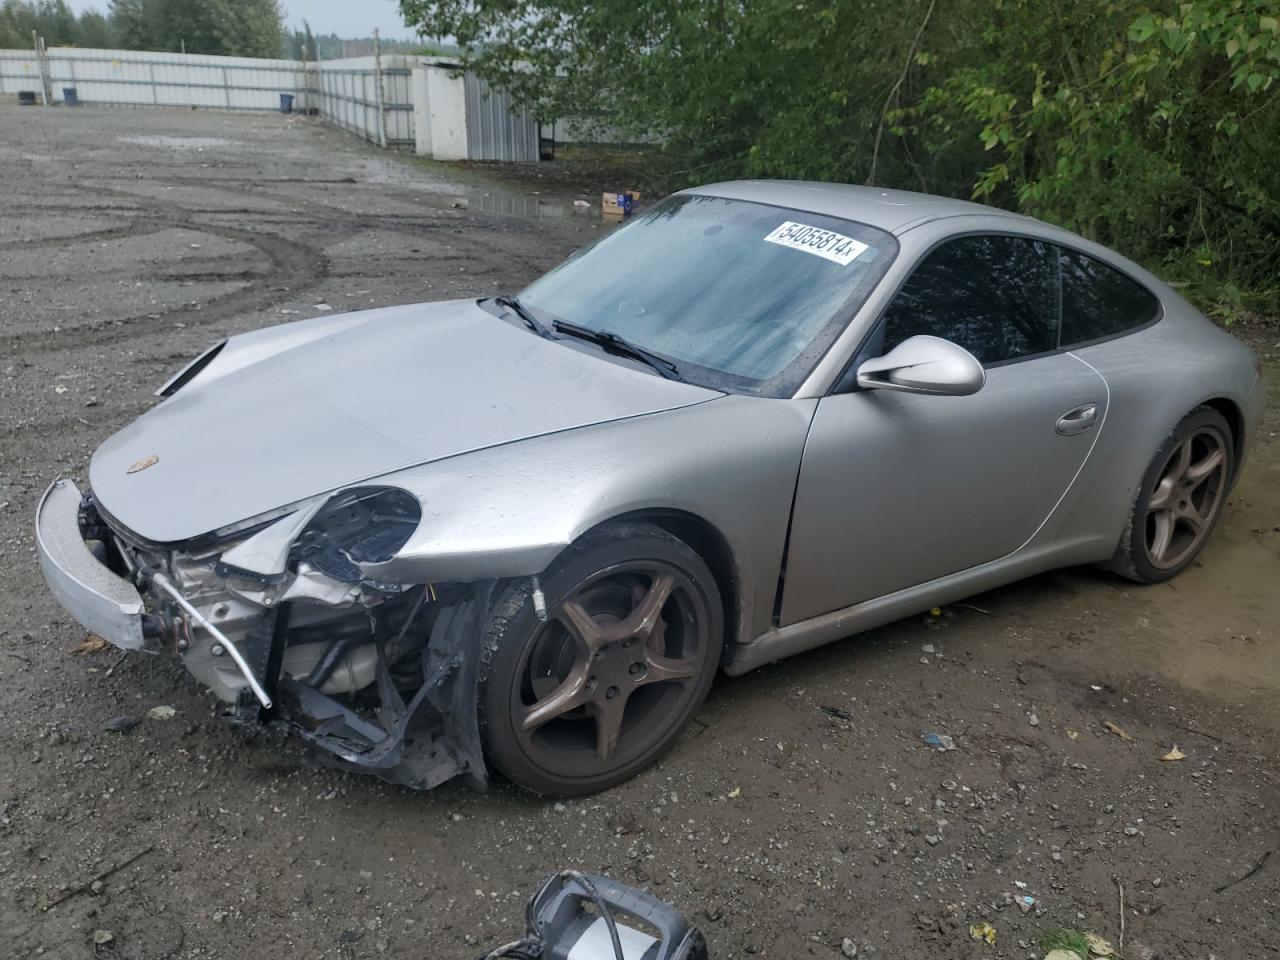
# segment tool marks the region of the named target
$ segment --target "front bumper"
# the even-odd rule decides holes
[[[46,490],[36,509],[36,542],[40,565],[50,590],[66,611],[91,631],[125,650],[174,649],[192,674],[228,704],[226,715],[241,723],[278,723],[340,758],[341,766],[418,789],[428,789],[462,773],[478,786],[486,781],[476,707],[479,658],[473,654],[494,582],[455,587],[448,603],[437,601],[434,587],[426,604],[426,587],[414,587],[415,610],[423,609],[419,644],[421,685],[401,691],[391,672],[398,658],[387,656],[406,640],[407,622],[389,620],[363,641],[377,648],[376,681],[353,693],[331,697],[307,682],[310,666],[294,674],[283,669],[293,636],[290,622],[298,605],[311,613],[310,621],[303,615],[304,645],[316,643],[316,604],[308,598],[270,602],[238,620],[236,629],[210,621],[244,599],[230,589],[221,592],[216,553],[194,558],[189,554],[143,554],[117,539],[71,480],[59,479]],[[99,536],[112,540],[104,554],[116,558],[119,571],[138,570],[137,585],[95,554]],[[376,609],[351,613],[374,628]],[[329,643],[340,651],[342,636],[336,631]]]
[[[81,534],[79,517],[82,495],[72,480],[58,479],[46,490],[36,509],[36,546],[43,574],[51,592],[68,613],[88,629],[122,649],[141,650],[146,646],[143,627],[144,606],[141,596],[131,583],[107,567],[90,551]]]

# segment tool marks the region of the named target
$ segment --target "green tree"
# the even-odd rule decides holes
[[[64,0],[41,0],[36,6],[36,27],[48,46],[67,46],[77,44],[79,37],[79,26],[75,15]]]
[[[33,5],[21,0],[5,0],[0,9],[0,48],[29,48],[32,43],[32,31],[36,29],[36,17]]]
[[[214,25],[214,33],[222,49],[218,51],[237,56],[250,57],[279,58],[284,36],[281,10],[277,0],[206,0]]]
[[[150,27],[147,21],[144,0],[111,0],[109,8],[108,18],[117,41],[123,49],[147,50],[150,37]]]
[[[128,49],[174,51],[185,48],[190,53],[276,58],[280,56],[283,39],[282,15],[276,0],[112,0],[111,21],[123,45]]]
[[[106,49],[115,47],[117,42],[112,26],[106,17],[96,11],[87,11],[80,16],[78,27],[78,43],[80,47]]]
[[[284,54],[287,58],[305,61],[316,61],[316,41],[308,22],[304,19],[303,24],[304,30],[292,30],[285,36],[284,45]]]
[[[1280,139],[1280,11],[1272,0],[1193,0],[1153,13],[1109,0],[1079,0],[1069,8],[1049,7],[1037,0],[1006,0],[987,16],[985,29],[960,32],[971,41],[941,55],[955,64],[902,115],[903,130],[921,138],[926,152],[972,154],[976,141],[983,145],[973,195],[1056,222],[1144,259],[1166,275],[1184,282],[1228,318],[1246,299],[1272,310],[1280,301],[1280,171],[1273,159]]]
[[[1280,135],[1280,12],[1274,0],[959,0],[935,7],[936,0],[736,0],[521,0],[399,0],[406,21],[428,37],[456,37],[468,65],[533,107],[542,119],[593,118],[624,136],[650,135],[660,142],[652,156],[671,186],[741,175],[867,182],[983,199],[1065,225],[1141,259],[1228,315],[1242,305],[1280,310],[1280,164],[1275,162]]]

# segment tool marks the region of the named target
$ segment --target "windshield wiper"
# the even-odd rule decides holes
[[[531,311],[520,302],[517,297],[499,296],[493,298],[493,302],[513,312],[533,331],[544,338],[553,339],[552,331],[543,323],[534,316]]]
[[[552,326],[556,332],[598,344],[606,350],[644,363],[667,379],[682,380],[675,365],[670,361],[654,353],[634,344],[617,334],[606,330],[595,330],[557,319]]]

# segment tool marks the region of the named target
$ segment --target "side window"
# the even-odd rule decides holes
[[[886,350],[914,335],[927,334],[947,339],[969,350],[985,364],[1053,350],[1058,346],[1057,272],[1056,251],[1050,244],[1019,237],[993,235],[961,237],[934,250],[913,272],[886,311]]]
[[[1110,267],[1088,256],[1070,250],[1062,250],[1061,261],[1062,290],[1062,331],[1061,342],[1063,346],[1112,336],[1145,324],[1156,317],[1160,309],[1159,300],[1144,287]]]

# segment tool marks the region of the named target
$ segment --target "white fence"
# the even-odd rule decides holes
[[[64,89],[74,88],[80,102],[106,104],[203,107],[242,110],[280,109],[280,93],[299,95],[307,86],[303,64],[297,61],[70,48],[56,48],[45,53],[51,89],[55,100],[62,99]],[[0,50],[0,94],[13,95],[28,89],[42,97],[41,63],[34,51]]]
[[[470,159],[528,161],[539,160],[539,127],[533,115],[513,104],[506,91],[495,91],[451,62],[433,57],[373,56],[307,63],[297,61],[130,51],[57,48],[37,54],[32,50],[0,50],[0,99],[27,91],[57,103],[72,88],[79,103],[139,106],[175,106],[238,110],[277,110],[282,94],[294,97],[294,110],[314,112],[327,121],[382,146],[414,147],[419,154],[450,160]]]
[[[412,69],[417,58],[394,56],[376,58],[371,56],[319,62],[310,65],[308,102],[314,101],[321,115],[334,124],[384,146],[415,146],[414,111],[411,89]]]

